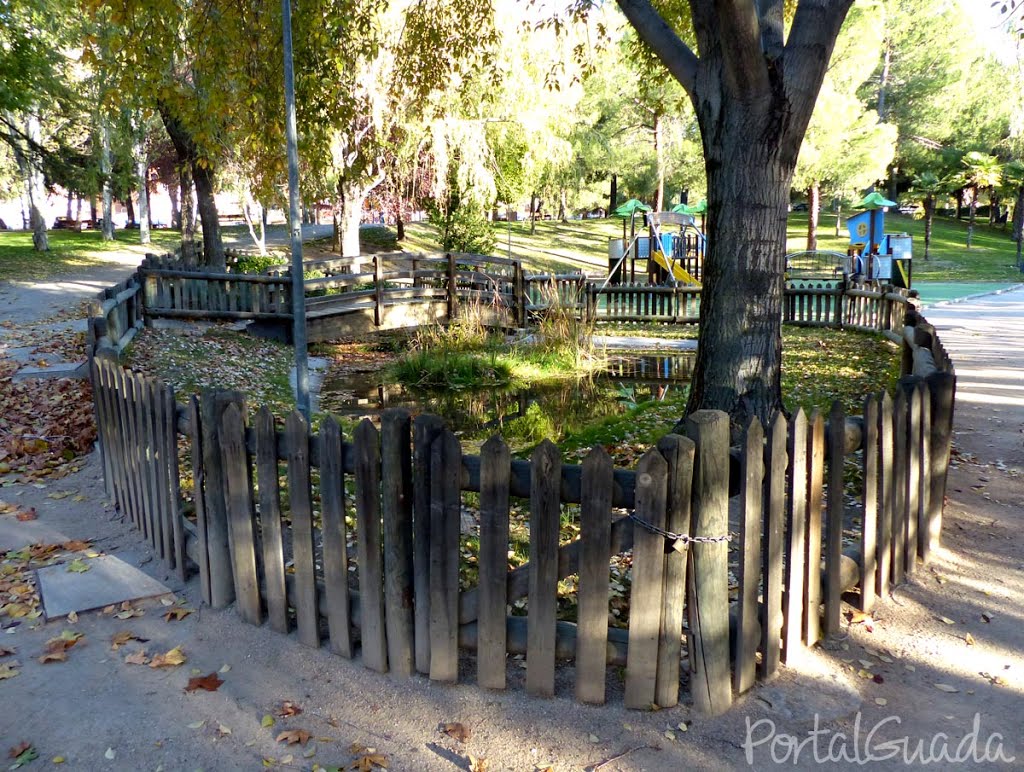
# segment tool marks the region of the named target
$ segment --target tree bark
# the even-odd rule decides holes
[[[182,252],[187,261],[195,261],[197,257],[195,253],[195,199],[191,168],[188,163],[181,163],[179,171],[180,201],[180,229],[182,241]]]
[[[1024,186],[1020,186],[1017,190],[1014,206],[1013,217],[1012,237],[1019,245],[1022,239],[1022,231],[1024,231]]]
[[[177,185],[172,184],[167,186],[167,191],[171,206],[171,228],[181,231],[181,212],[179,204],[180,183]]]
[[[618,204],[617,175],[613,174],[611,176],[609,200],[609,208],[608,215],[611,216],[611,213],[617,208]]]
[[[159,103],[158,107],[162,120],[176,152],[183,172],[187,168],[191,176],[191,183],[195,185],[196,203],[203,230],[203,255],[202,264],[221,271],[225,270],[226,264],[224,249],[220,231],[218,214],[214,197],[214,167],[210,161],[201,157],[192,136],[165,103]],[[194,238],[194,226],[184,224],[192,221],[191,212],[184,212],[185,194],[183,173],[183,208],[182,216],[183,250]]]
[[[361,254],[360,237],[360,225],[362,210],[366,197],[370,191],[341,178],[338,185],[338,210],[337,223],[340,254],[344,257],[357,257]]]
[[[112,172],[111,149],[110,131],[109,126],[105,118],[101,118],[101,156],[100,163],[102,179],[102,212],[103,218],[102,235],[103,241],[111,241],[115,239],[114,225],[112,217],[113,210],[112,186],[110,177]]]
[[[807,251],[815,251],[817,248],[817,229],[819,220],[820,202],[820,186],[818,181],[813,181],[807,192],[808,200],[808,218]]]
[[[559,221],[563,223],[567,222],[568,215],[567,192],[563,187],[559,192],[559,213],[558,217]]]
[[[24,178],[26,200],[28,209],[28,224],[33,233],[33,247],[35,251],[43,252],[49,250],[47,227],[46,220],[41,208],[46,196],[43,174],[39,166],[37,157],[42,141],[40,120],[34,113],[30,113],[26,122],[26,134],[29,141],[23,149],[15,149],[16,161]]]
[[[140,244],[147,244],[151,243],[149,206],[148,173],[149,164],[145,148],[145,134],[138,121],[133,120],[135,135],[135,140],[133,144],[133,151],[135,166],[136,183],[138,188],[138,217],[140,232]]]

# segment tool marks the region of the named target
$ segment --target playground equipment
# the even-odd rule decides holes
[[[896,203],[886,199],[879,193],[871,192],[855,206],[865,210],[847,219],[847,226],[850,236],[850,264],[848,273],[856,277],[890,282],[896,286],[909,288],[911,284],[912,238],[906,234],[885,234],[884,229],[884,215],[886,207],[895,207]]]
[[[703,233],[697,228],[692,215],[673,212],[652,213],[643,203],[630,201],[614,212],[624,219],[624,235],[622,239],[615,238],[609,240],[609,274],[602,286],[634,283],[636,279],[636,261],[644,260],[649,283],[699,286],[699,275],[706,249],[706,240]],[[648,230],[647,236],[636,232],[635,221],[637,213],[643,213]],[[679,225],[679,232],[663,232],[662,225]],[[626,238],[626,211],[629,211],[631,238]]]

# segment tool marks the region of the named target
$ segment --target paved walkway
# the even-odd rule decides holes
[[[97,612],[83,613],[78,623],[24,621],[0,636],[0,644],[18,651],[0,662],[20,661],[19,676],[0,680],[0,699],[18,709],[0,712],[0,748],[33,742],[43,766],[56,756],[81,769],[189,769],[246,770],[269,767],[309,769],[313,763],[345,766],[353,761],[350,743],[370,746],[388,757],[390,770],[452,770],[469,768],[468,754],[487,759],[490,769],[583,769],[618,756],[601,770],[762,769],[773,767],[769,744],[776,737],[776,753],[789,769],[818,769],[837,731],[856,741],[861,759],[868,750],[864,736],[883,721],[873,740],[926,747],[943,732],[952,748],[977,725],[980,753],[992,732],[1001,732],[1005,755],[1017,761],[980,767],[1018,769],[1024,761],[1020,713],[1024,678],[1024,384],[1024,290],[929,312],[956,364],[959,381],[955,467],[951,473],[943,545],[934,562],[884,600],[872,619],[848,626],[843,637],[811,652],[769,684],[759,686],[724,717],[697,717],[685,706],[655,712],[625,711],[618,693],[600,709],[576,704],[562,684],[555,700],[530,699],[518,682],[507,693],[478,690],[468,669],[460,686],[440,686],[422,678],[401,679],[382,676],[327,652],[301,647],[294,638],[241,623],[234,611],[202,609],[180,621],[164,621],[161,603],[148,600],[135,605],[143,615],[123,620]],[[97,550],[114,554],[165,583],[197,609],[196,581],[182,586],[164,570],[135,532],[105,503],[95,454],[79,473],[39,488],[23,484],[0,489],[0,498],[38,511],[38,523],[72,539],[93,539]],[[144,649],[151,656],[179,645],[188,659],[183,667],[156,669],[126,663],[125,656]],[[64,662],[39,664],[47,640],[68,629],[86,634]],[[189,676],[218,673],[225,683],[215,692],[184,692]],[[275,714],[283,699],[299,703],[304,713],[263,726],[262,716]],[[306,746],[285,746],[276,736],[288,729],[303,729],[314,736]],[[438,731],[445,722],[462,722],[473,734],[467,745]],[[820,721],[819,756],[808,744],[794,764],[792,743],[805,740]],[[127,630],[144,639],[111,651],[111,636]],[[901,757],[864,764],[865,769],[906,769]],[[939,769],[968,767],[939,762]],[[829,768],[854,768],[850,760]]]

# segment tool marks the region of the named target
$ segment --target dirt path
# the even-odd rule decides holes
[[[576,704],[566,683],[552,701],[527,698],[520,684],[503,693],[476,689],[472,669],[463,670],[464,685],[443,688],[423,679],[384,677],[321,650],[304,649],[295,639],[241,623],[233,610],[199,609],[195,581],[181,588],[106,502],[95,454],[79,472],[54,483],[0,487],[0,499],[38,509],[36,527],[50,529],[49,538],[93,539],[96,550],[115,554],[168,584],[196,613],[169,623],[158,599],[137,604],[145,615],[123,620],[100,612],[83,613],[77,623],[25,621],[0,633],[0,645],[18,649],[0,663],[20,662],[17,676],[0,680],[0,750],[30,742],[40,756],[27,769],[48,767],[58,755],[72,768],[91,770],[252,770],[271,767],[302,769],[353,762],[352,742],[387,755],[390,770],[468,770],[471,755],[488,759],[489,770],[583,769],[611,759],[601,770],[746,769],[746,738],[754,769],[771,768],[773,760],[801,769],[817,768],[812,744],[804,744],[794,765],[794,742],[805,741],[819,720],[818,758],[825,759],[834,733],[860,731],[859,754],[864,758],[866,733],[882,720],[873,745],[905,737],[928,746],[940,731],[949,736],[952,752],[978,719],[980,755],[992,731],[1004,734],[1003,755],[1019,759],[1005,768],[1024,766],[1020,711],[1024,681],[1024,381],[1024,291],[930,311],[956,364],[960,381],[956,431],[957,464],[950,478],[943,547],[930,567],[921,570],[882,604],[873,621],[852,625],[843,635],[746,697],[727,715],[716,719],[695,718],[686,706],[654,712],[625,711],[617,694],[601,709]],[[46,641],[69,628],[85,634],[64,662],[38,663]],[[188,661],[179,667],[159,669],[125,663],[127,654],[164,652],[180,645]],[[224,682],[217,692],[184,692],[190,677],[217,672]],[[306,745],[287,746],[274,740],[287,729],[304,729],[313,736]],[[301,705],[303,713],[262,726],[285,699]],[[464,744],[438,731],[445,722],[462,722],[472,733]],[[110,638],[126,629],[145,639],[112,652]],[[905,768],[900,757],[866,764],[868,769]],[[50,306],[23,304],[44,317],[64,296],[53,293]],[[836,769],[854,767],[852,743]]]

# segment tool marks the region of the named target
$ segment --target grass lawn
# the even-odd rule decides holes
[[[115,242],[104,242],[99,231],[78,232],[67,230],[52,230],[48,233],[50,250],[44,253],[36,252],[32,245],[32,233],[28,231],[0,231],[0,280],[23,281],[39,280],[73,272],[78,269],[103,263],[105,258],[117,253],[128,253],[136,255],[140,261],[147,252],[165,252],[171,250],[180,243],[180,234],[173,230],[152,230],[152,244],[140,245],[138,231],[117,230]]]

